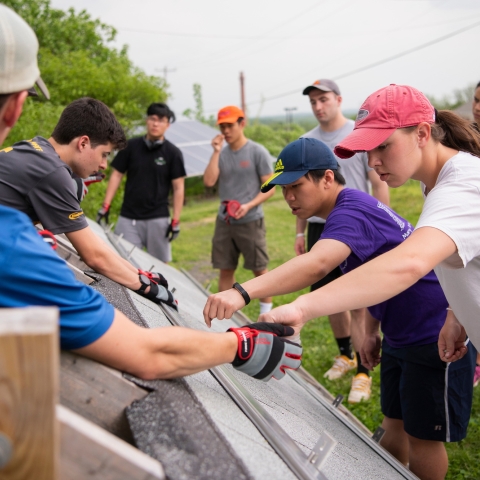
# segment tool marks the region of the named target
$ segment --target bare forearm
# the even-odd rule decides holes
[[[204,172],[203,179],[204,185],[207,187],[213,187],[217,181],[220,173],[219,166],[219,162],[220,152],[214,151],[211,157],[208,165]]]
[[[328,273],[328,268],[323,267],[321,261],[313,260],[311,252],[303,255],[295,257],[284,264],[265,274],[250,280],[242,284],[243,287],[248,293],[251,298],[261,298],[285,294],[295,292],[311,285],[322,278]]]
[[[267,200],[274,195],[275,191],[274,187],[273,189],[272,189],[266,193],[261,193],[261,192],[249,202],[248,203],[250,207],[251,208],[252,208],[259,205]]]
[[[144,379],[171,378],[192,374],[220,364],[233,362],[239,345],[235,333],[208,333],[180,327],[164,327],[152,329],[145,329],[138,326],[116,309],[113,323],[104,335],[91,344],[76,351],[81,354],[123,371],[128,372]]]
[[[301,311],[305,321],[318,317],[378,304],[396,295],[405,290],[430,271],[419,258],[407,258],[400,256],[397,248],[365,264],[324,287],[306,295],[299,297],[294,303]]]
[[[109,205],[111,204],[116,193],[122,180],[123,174],[114,169],[113,170],[108,183],[106,192],[104,202]]]
[[[307,224],[307,220],[305,219],[301,219],[297,217],[296,220],[296,233],[305,233],[306,228]]]
[[[174,188],[173,193],[173,219],[178,220],[180,220],[180,217],[184,202],[184,185],[182,182],[182,184]]]

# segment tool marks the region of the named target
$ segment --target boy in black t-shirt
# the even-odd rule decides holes
[[[164,133],[175,118],[174,113],[164,103],[155,103],[150,105],[147,111],[147,135],[128,140],[127,148],[118,153],[111,165],[113,169],[102,208],[98,212],[97,221],[107,220],[110,205],[125,173],[127,174],[124,198],[115,233],[122,234],[125,239],[140,248],[146,247],[148,252],[166,263],[171,261],[171,253],[170,242],[177,237],[180,231],[179,220],[184,200],[184,178],[186,174],[181,151],[164,137]],[[171,187],[173,191],[173,217],[170,222],[168,198]]]

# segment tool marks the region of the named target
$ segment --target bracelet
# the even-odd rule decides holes
[[[449,307],[447,307],[446,310],[449,311],[453,311],[453,309]]]
[[[298,233],[297,232],[296,237],[305,237],[305,234],[303,233]]]
[[[249,304],[251,300],[250,297],[244,288],[237,282],[233,284],[232,288],[233,288],[239,292],[243,298],[245,302],[245,306]]]

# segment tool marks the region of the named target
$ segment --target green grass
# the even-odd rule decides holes
[[[188,201],[182,214],[181,235],[173,244],[173,266],[186,268],[213,292],[218,291],[217,271],[212,270],[210,262],[211,244],[219,198],[203,199],[194,198]],[[339,353],[326,316],[309,322],[302,331],[302,341],[304,349],[303,366],[323,385],[335,396],[340,393],[346,398],[350,389],[351,376],[335,381],[329,381],[323,378],[323,373],[331,366],[333,357]],[[270,259],[269,270],[287,261],[294,256],[295,218],[290,211],[278,190],[275,195],[264,205],[267,233],[267,242]],[[467,437],[464,441],[447,445],[450,463],[447,479],[454,480],[480,479],[480,387],[475,389],[473,410]],[[391,206],[401,215],[415,225],[422,210],[423,199],[418,182],[410,181],[400,188],[391,190]],[[343,402],[371,431],[375,430],[382,420],[379,401],[379,367],[373,372],[372,397],[369,402],[353,405]],[[289,303],[307,290],[274,298],[274,306]],[[252,319],[256,319],[259,311],[258,300],[254,300],[242,311]],[[239,267],[236,273],[237,281],[242,282],[252,278],[252,272]]]

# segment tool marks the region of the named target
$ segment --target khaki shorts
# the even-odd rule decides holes
[[[213,268],[225,270],[234,270],[237,268],[239,255],[242,254],[244,258],[244,268],[253,271],[260,271],[266,269],[269,261],[266,244],[266,232],[264,218],[242,224],[229,225],[217,217],[216,222],[215,231],[212,243],[212,260]]]

